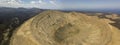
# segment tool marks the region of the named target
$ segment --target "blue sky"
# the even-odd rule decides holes
[[[51,9],[103,9],[107,8],[111,9],[120,8],[120,0],[0,0],[0,7],[22,7],[29,8],[34,7],[38,8]]]

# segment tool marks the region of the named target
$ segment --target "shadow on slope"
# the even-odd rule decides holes
[[[10,38],[12,35],[13,31],[23,23],[23,22],[36,15],[45,10],[34,8],[27,9],[25,8],[10,8],[4,7],[0,7],[0,45],[10,45],[8,43],[10,39]]]

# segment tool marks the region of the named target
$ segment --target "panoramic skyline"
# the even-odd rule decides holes
[[[120,0],[0,0],[0,7],[13,7],[17,8],[20,7],[29,8],[36,7],[34,8],[48,9],[106,9],[104,8],[111,9],[119,9],[120,8],[120,4],[119,6],[120,2],[119,4]]]

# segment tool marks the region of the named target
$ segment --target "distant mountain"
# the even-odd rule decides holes
[[[115,13],[120,15],[120,9],[116,8],[117,9],[107,8],[102,8],[98,9],[100,8],[94,9],[86,9],[82,8],[84,9],[62,9],[65,11],[73,11],[82,12],[86,12],[95,13],[99,13],[97,12],[102,13]]]
[[[21,24],[28,19],[40,13],[40,12],[45,11],[43,9],[38,9],[38,8],[30,8],[28,9],[28,8],[7,8],[7,7],[0,7],[0,45],[9,45],[4,42],[7,42],[7,40],[5,40],[5,37],[7,37],[8,39],[11,39],[9,38],[13,31],[14,31],[14,29],[21,25],[20,24]],[[8,35],[4,35],[4,33]],[[9,32],[11,32],[10,34]],[[8,34],[9,33],[9,34]]]
[[[5,20],[9,21],[8,20],[14,17],[18,17],[21,21],[23,21],[39,13],[43,11],[42,9],[34,8],[25,9],[27,8],[10,8],[4,7],[0,7],[0,22],[4,22]]]

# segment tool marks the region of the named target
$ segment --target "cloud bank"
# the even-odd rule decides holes
[[[106,0],[0,0],[0,7],[12,7],[16,8],[21,7],[27,8],[31,8],[36,7],[34,8],[48,9],[93,9],[97,8],[95,9],[102,8],[100,9],[107,8],[105,9],[109,8],[113,9],[114,8],[120,8],[120,4],[119,6],[120,2],[119,4],[120,0],[108,0],[110,1]]]
[[[60,5],[58,6],[56,5],[59,5],[55,3],[55,0],[50,0],[47,2],[46,2],[43,0],[31,0],[30,2],[26,3],[27,1],[26,2],[21,0],[0,0],[0,7],[12,7],[16,8],[21,7],[27,8],[31,8],[36,7],[34,8],[39,8],[52,9],[60,9]]]

